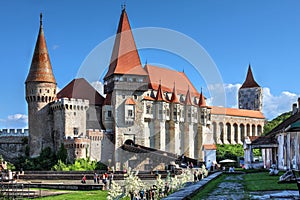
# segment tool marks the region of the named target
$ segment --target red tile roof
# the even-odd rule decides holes
[[[173,90],[170,102],[173,103],[180,103],[180,102],[177,96],[177,92],[176,87],[174,82],[174,85]]]
[[[164,92],[171,92],[173,91],[174,83],[176,84],[176,90],[177,94],[181,94],[186,95],[188,88],[190,89],[190,93],[192,97],[197,96],[198,98],[199,94],[196,89],[185,74],[185,73],[165,68],[154,66],[148,64],[144,67],[148,73],[149,77],[149,88],[152,89],[157,90],[159,86],[160,80],[162,81],[162,85],[161,86]]]
[[[83,77],[78,79],[74,79],[57,94],[57,97],[58,99],[63,98],[70,98],[81,99],[85,99],[89,100],[89,104],[92,105],[103,105],[104,99],[84,78]]]
[[[164,91],[163,93],[161,85],[160,83],[157,91],[157,94],[155,100],[158,101],[166,101],[166,99],[164,95]]]
[[[203,147],[205,150],[216,150],[217,148],[216,144],[204,144]]]
[[[124,74],[143,75],[147,75],[146,71],[142,68],[139,56],[134,39],[126,11],[123,8],[119,23],[116,38],[115,36],[115,41],[111,59],[109,68],[107,73],[104,80],[113,74]]]
[[[211,114],[220,115],[225,115],[225,114],[229,116],[233,116],[246,117],[254,118],[265,119],[265,118],[262,112],[258,111],[242,109],[232,108],[228,108],[213,106],[211,106]]]
[[[260,87],[254,79],[251,68],[250,63],[249,65],[246,79],[245,81],[241,87],[242,88],[247,88]]]
[[[135,105],[136,104],[134,100],[132,98],[128,98],[127,100],[126,98],[125,105]]]
[[[190,96],[190,91],[189,88],[186,95],[185,102],[184,101],[185,105],[192,105],[191,94]]]
[[[206,101],[204,95],[202,94],[202,90],[200,94],[198,106],[201,107],[206,107]]]
[[[144,95],[143,100],[154,101],[155,99],[149,96],[145,96]]]
[[[42,14],[40,17],[40,26],[38,35],[34,52],[31,64],[29,73],[26,80],[26,83],[35,81],[40,82],[44,82],[55,83],[56,85],[56,81],[53,74],[47,47],[42,24]]]

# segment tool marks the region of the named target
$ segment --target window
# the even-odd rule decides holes
[[[125,99],[125,95],[122,95],[122,98]]]
[[[128,117],[132,117],[133,115],[133,110],[128,110]]]
[[[150,105],[147,105],[146,108],[146,114],[150,114],[150,107],[151,109]]]
[[[107,114],[108,118],[111,118],[112,116],[112,111],[108,111]]]
[[[73,131],[74,135],[78,135],[78,128],[73,128]]]
[[[136,100],[137,99],[137,95],[134,95],[134,99]]]

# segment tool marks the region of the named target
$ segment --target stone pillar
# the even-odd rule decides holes
[[[203,130],[202,125],[198,123],[198,129],[197,127],[198,131],[197,138],[198,142],[198,146],[196,147],[197,149],[198,156],[198,160],[203,161],[204,161],[204,156],[202,151],[203,147]]]
[[[224,128],[223,137],[223,144],[228,144],[229,142],[228,143],[227,133],[228,129],[227,131],[227,125],[225,124],[223,128]]]
[[[189,133],[190,135],[189,130],[189,123],[185,122],[184,125],[184,152],[185,156],[189,157],[190,156],[189,151],[190,147],[189,149],[189,142],[190,144],[189,137]]]
[[[169,143],[169,151],[173,153],[175,153],[175,124],[173,120],[170,120],[169,123],[169,140],[170,138]]]
[[[163,151],[165,151],[166,147],[166,136],[165,125],[165,121],[163,120],[164,121],[160,121],[159,125],[160,124],[159,139],[161,140],[158,140],[160,144],[160,148],[159,149]]]
[[[160,147],[160,139],[161,141],[160,134],[161,134],[160,131],[160,124],[159,120],[155,119],[154,122],[154,148],[156,149],[160,149],[161,145]]]
[[[229,140],[230,144],[236,144],[235,139],[235,133],[234,126],[233,125],[229,125],[231,126],[230,130],[230,134],[231,138],[230,136],[230,142]]]

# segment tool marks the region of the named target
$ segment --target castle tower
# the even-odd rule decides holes
[[[262,103],[263,91],[262,89],[257,83],[254,79],[251,68],[250,63],[249,65],[246,79],[245,81],[239,90],[238,97],[239,105],[239,109],[246,109],[251,110],[262,111]]]
[[[28,104],[28,113],[29,135],[30,156],[35,157],[40,154],[42,149],[48,146],[52,147],[51,146],[52,141],[51,134],[51,130],[49,127],[49,117],[48,112],[49,108],[47,105],[51,102],[55,100],[56,96],[56,81],[53,74],[45,39],[44,34],[42,23],[42,13],[40,16],[40,24],[39,31],[32,60],[29,72],[25,83],[26,91],[26,100]]]
[[[131,140],[138,144],[144,145],[145,141],[143,134],[142,113],[138,111],[142,109],[142,101],[144,92],[148,90],[148,75],[142,66],[131,29],[127,14],[124,7],[121,14],[114,45],[109,67],[108,71],[104,78],[104,93],[110,98],[109,101],[104,108],[102,114],[105,118],[110,112],[111,117],[110,122],[103,122],[107,125],[111,125],[111,130],[114,135],[115,147],[115,159],[116,169],[120,169],[122,162],[129,162],[127,161],[122,161],[122,156],[119,147],[124,144],[127,140]],[[134,105],[125,104],[126,100],[131,98],[135,101]]]

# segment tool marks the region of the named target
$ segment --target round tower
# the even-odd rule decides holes
[[[29,134],[29,138],[30,156],[34,157],[38,156],[43,148],[50,146],[52,141],[51,136],[52,129],[49,125],[49,106],[47,106],[50,102],[54,101],[56,97],[56,82],[53,74],[45,39],[44,34],[42,23],[42,13],[40,16],[40,24],[39,31],[31,64],[29,73],[26,80],[25,84],[26,92],[26,100],[28,104],[28,116]]]

